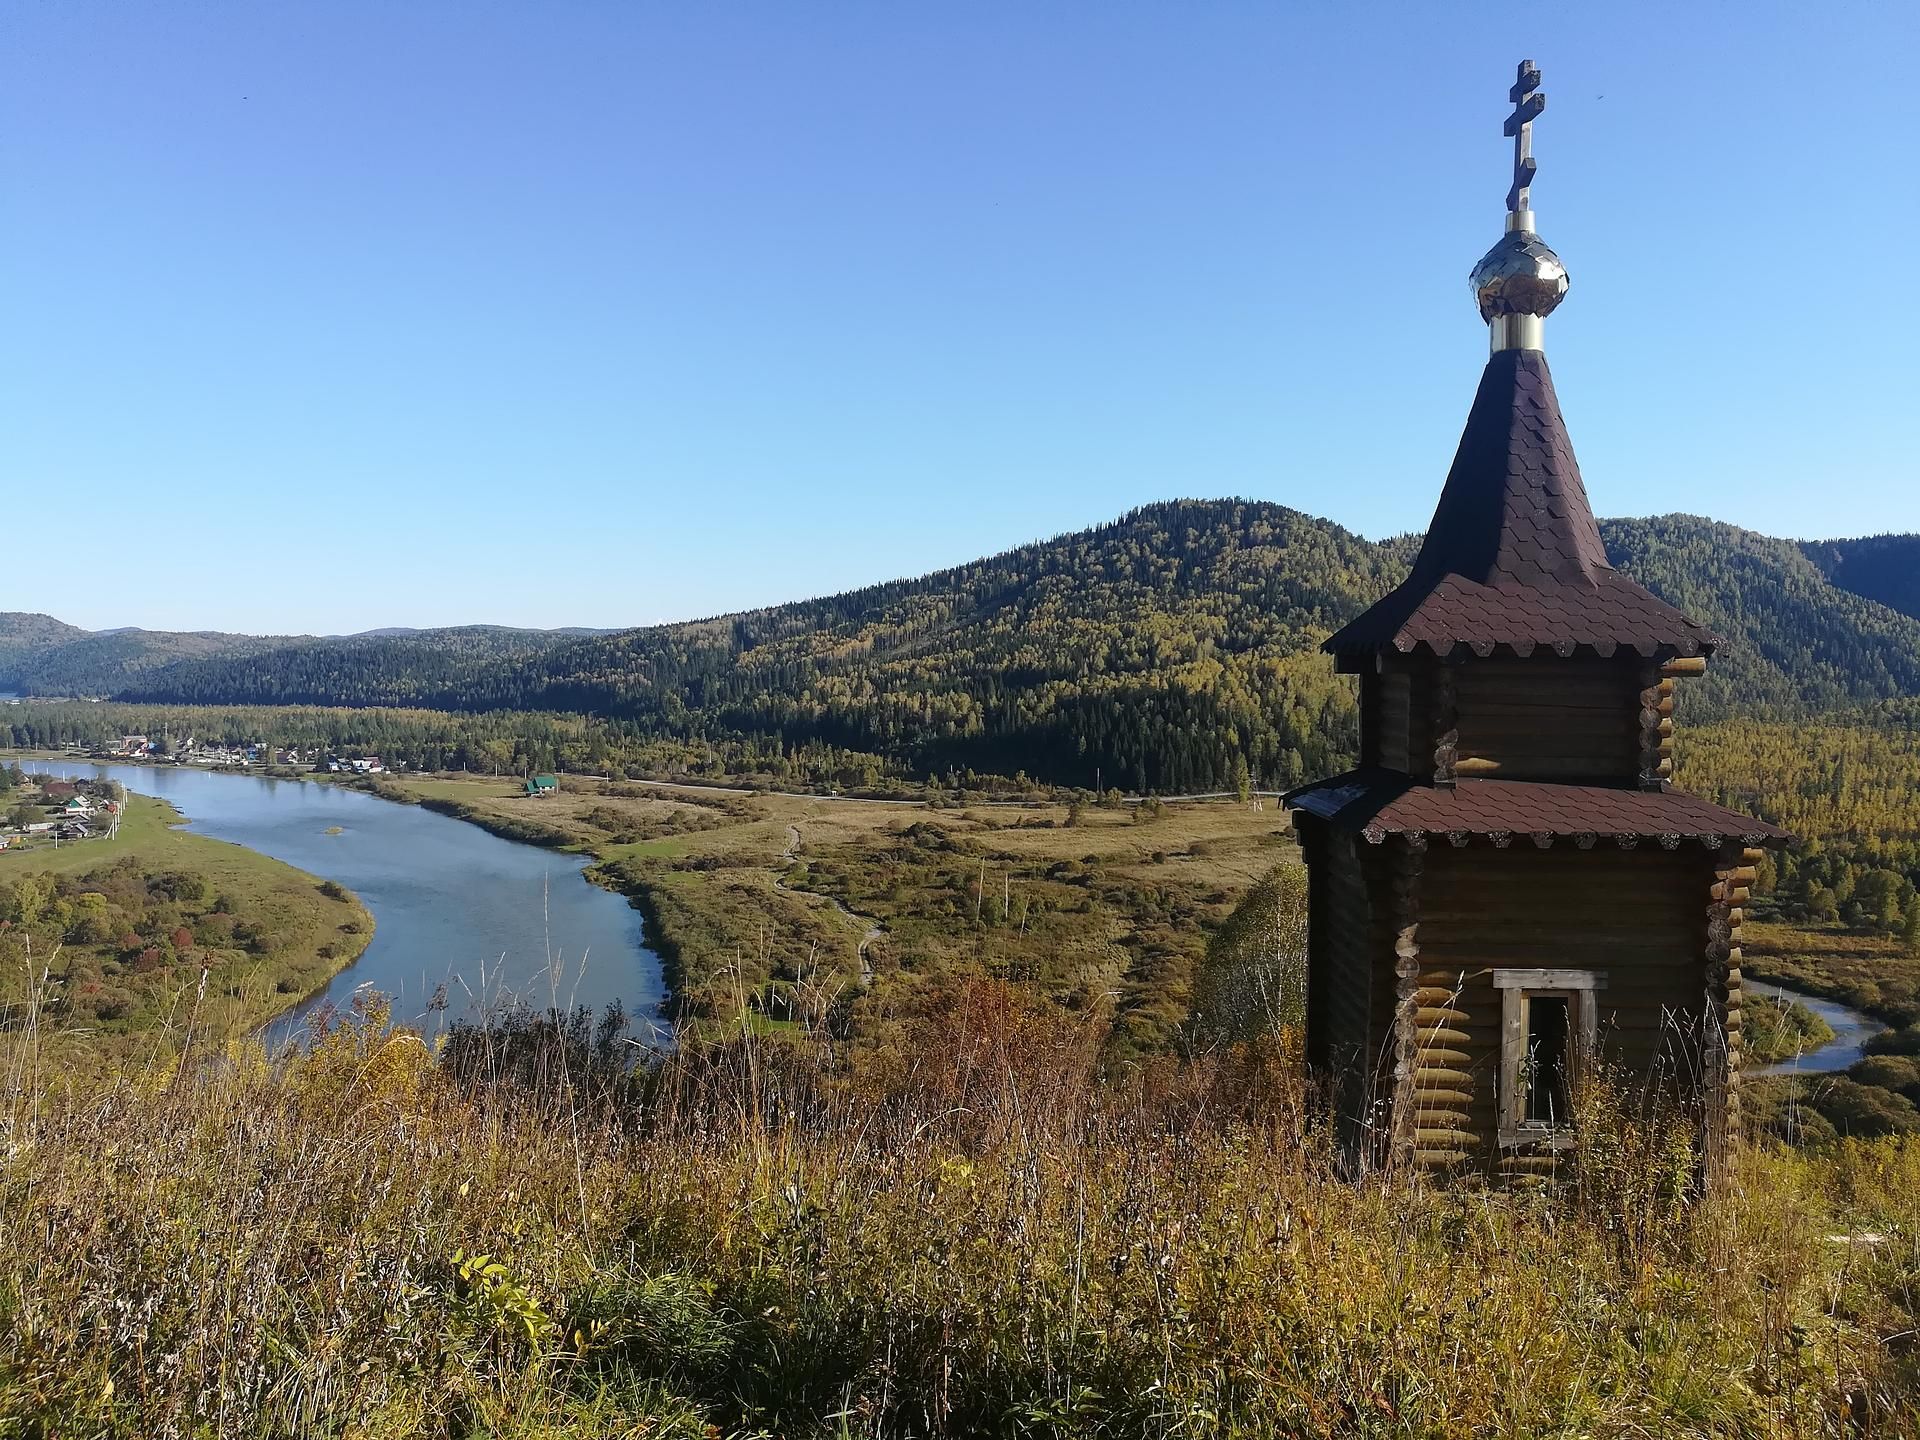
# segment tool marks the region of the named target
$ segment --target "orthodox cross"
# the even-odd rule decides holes
[[[1546,96],[1539,89],[1541,73],[1534,61],[1526,60],[1519,63],[1516,83],[1509,90],[1515,109],[1505,122],[1504,133],[1514,139],[1514,180],[1507,198],[1509,212],[1530,210],[1530,187],[1537,168],[1531,152],[1531,123],[1544,111]]]

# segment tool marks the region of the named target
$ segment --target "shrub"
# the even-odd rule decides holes
[[[1838,1077],[1815,1085],[1811,1098],[1813,1106],[1843,1135],[1871,1137],[1920,1131],[1920,1111],[1902,1095],[1873,1087],[1845,1077]]]
[[[1920,1058],[1908,1055],[1873,1055],[1852,1066],[1847,1073],[1849,1078],[1863,1085],[1877,1087],[1898,1093],[1910,1101],[1920,1101]]]

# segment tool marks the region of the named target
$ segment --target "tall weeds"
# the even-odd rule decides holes
[[[1920,1145],[1890,1141],[1814,1155],[1744,1151],[1726,1185],[1692,1206],[1677,1199],[1665,1144],[1630,1135],[1605,1153],[1606,1178],[1549,1191],[1337,1179],[1309,1096],[1258,1046],[1101,1081],[1098,1035],[1027,1006],[1011,988],[961,985],[887,1062],[848,1064],[812,1041],[741,1040],[667,1058],[610,1081],[594,1032],[560,1024],[544,1057],[518,1053],[544,1032],[467,1033],[460,1063],[444,1063],[375,1010],[333,1022],[306,1052],[271,1062],[256,1048],[69,1096],[22,1082],[10,1100],[0,1162],[0,1436],[1349,1435],[1809,1435],[1909,1432],[1920,1259]]]

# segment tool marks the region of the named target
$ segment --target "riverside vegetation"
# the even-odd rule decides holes
[[[589,877],[633,896],[649,915],[652,942],[668,966],[676,1019],[696,1037],[724,1033],[741,1022],[775,1033],[806,1022],[829,1031],[866,1066],[898,1067],[904,1026],[961,976],[1006,978],[1063,1012],[1096,1016],[1104,1025],[1103,1063],[1116,1070],[1156,1054],[1190,1051],[1192,1023],[1222,1014],[1222,992],[1277,956],[1303,953],[1304,898],[1296,854],[1280,811],[1253,800],[1127,804],[1114,797],[1049,804],[907,804],[569,778],[558,795],[527,798],[518,782],[406,775],[358,782],[390,798],[425,804],[518,839],[597,856]],[[1894,1026],[1848,1074],[1751,1081],[1753,1129],[1808,1140],[1920,1131],[1920,959],[1902,938],[1906,925],[1849,905],[1849,919],[1814,919],[1769,869],[1745,935],[1745,971],[1854,1006]],[[1833,1037],[1805,1006],[1755,999],[1747,1058],[1752,1065],[1791,1058]],[[1830,805],[1802,815],[1817,824],[1841,823]],[[1226,1021],[1220,1032],[1245,1039],[1247,1026]],[[1293,982],[1275,973],[1257,980],[1268,989]]]
[[[722,1031],[741,1019],[765,1030],[815,1022],[857,1046],[871,1064],[898,1064],[902,1017],[919,1013],[959,976],[984,975],[1016,982],[1053,1006],[1103,1017],[1110,1063],[1174,1046],[1210,936],[1256,885],[1294,855],[1283,816],[1272,806],[1232,803],[1131,806],[1117,798],[1017,805],[896,803],[568,779],[558,795],[527,798],[518,782],[398,775],[367,784],[379,794],[430,805],[513,838],[574,849],[597,857],[591,877],[634,896],[650,916],[652,941],[669,966],[677,1018],[700,1034]]]
[[[0,1014],[10,1032],[31,1031],[58,1072],[92,1074],[125,1063],[153,1062],[177,1052],[190,1029],[216,1040],[243,1033],[296,1003],[358,957],[372,936],[372,918],[355,897],[334,884],[249,850],[177,829],[181,817],[165,801],[129,795],[118,833],[60,847],[0,851]]]

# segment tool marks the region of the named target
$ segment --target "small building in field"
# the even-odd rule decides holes
[[[529,796],[558,794],[559,788],[556,776],[550,774],[534,775],[526,781],[524,793]]]
[[[1572,1138],[1582,1078],[1607,1072],[1625,1081],[1637,1105],[1656,1101],[1696,1120],[1708,1163],[1715,1163],[1736,1123],[1742,1035],[1739,930],[1761,847],[1786,843],[1780,829],[1675,789],[1672,753],[1674,681],[1702,673],[1720,641],[1708,630],[1611,567],[1585,492],[1542,349],[1543,321],[1568,288],[1564,267],[1533,230],[1529,123],[1543,104],[1530,63],[1515,87],[1516,174],[1504,236],[1471,277],[1492,348],[1424,544],[1407,580],[1325,642],[1341,672],[1357,675],[1361,730],[1358,768],[1288,794],[1309,872],[1308,1060],[1335,1097],[1342,1154],[1356,1170],[1385,1164],[1519,1176],[1549,1170]]]

